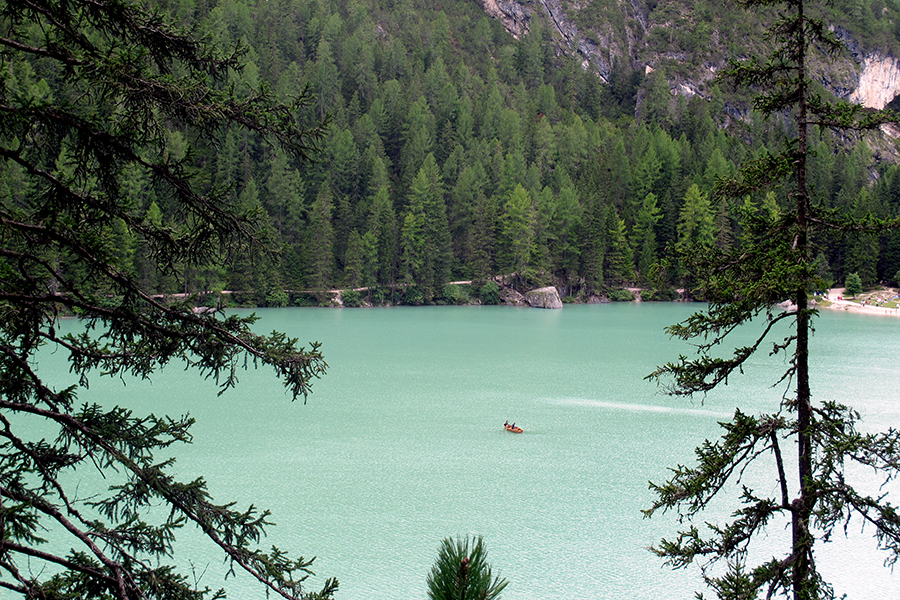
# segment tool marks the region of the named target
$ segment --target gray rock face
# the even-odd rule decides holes
[[[482,4],[485,11],[488,15],[495,19],[499,19],[507,31],[511,33],[516,39],[527,33],[529,29],[528,25],[531,17],[531,10],[526,8],[523,4],[514,0],[482,0]]]
[[[500,298],[503,305],[514,306],[526,306],[527,302],[525,298],[522,294],[511,288],[503,287],[499,293]]]
[[[531,307],[553,309],[561,309],[563,305],[556,287],[550,286],[529,291],[525,295],[525,299]]]
[[[644,0],[621,0],[605,3],[610,11],[621,10],[624,22],[617,26],[610,20],[594,24],[588,29],[577,25],[577,16],[591,1],[565,2],[561,0],[478,0],[489,16],[500,21],[516,39],[521,39],[533,26],[532,20],[546,15],[556,44],[555,53],[581,57],[583,70],[595,72],[606,84],[610,80],[613,62],[618,58],[633,68],[643,68],[649,73],[658,62],[687,60],[686,52],[675,49],[660,55],[646,54],[647,40],[652,34],[676,26],[667,16],[664,21],[651,18],[650,3]],[[837,60],[826,69],[813,67],[814,77],[839,97],[867,107],[882,108],[900,93],[900,60],[888,50],[863,49],[846,28],[830,25],[830,30],[849,48],[849,55]],[[699,94],[709,100],[706,94],[707,85],[726,64],[723,59],[710,55],[686,77],[679,76],[669,79],[670,92],[689,97]],[[900,129],[888,127],[885,131],[895,137],[900,137]],[[711,31],[713,45],[718,44],[718,32]],[[726,111],[735,110],[726,103]],[[747,115],[731,115],[744,119]]]

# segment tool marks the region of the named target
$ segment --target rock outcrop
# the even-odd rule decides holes
[[[562,0],[541,0],[537,3],[526,0],[479,0],[485,12],[491,17],[500,21],[508,32],[517,39],[527,34],[531,27],[531,21],[542,14],[546,16],[557,41],[556,54],[578,55],[581,59],[583,69],[595,72],[604,82],[608,82],[615,57],[631,56],[638,36],[632,29],[632,23],[639,29],[646,26],[646,16],[637,4],[632,8],[633,16],[638,20],[631,20],[625,27],[624,37],[610,25],[589,31],[582,31],[567,13]],[[581,5],[568,6],[577,11]]]
[[[550,286],[529,291],[525,295],[525,299],[529,306],[537,308],[557,309],[561,309],[563,305],[556,287]]]
[[[665,21],[652,20],[648,3],[640,0],[618,0],[614,3],[625,17],[617,26],[611,21],[594,20],[590,28],[585,28],[577,14],[591,2],[566,3],[561,0],[479,0],[488,16],[501,21],[508,32],[518,39],[530,32],[534,19],[546,18],[556,43],[556,53],[580,57],[584,70],[595,72],[603,82],[609,82],[614,60],[652,71],[652,65],[662,59],[684,61],[683,52],[674,49],[657,56],[646,53],[649,37],[670,28],[684,25],[679,19],[685,15],[669,15]],[[847,29],[833,25],[830,30],[848,47],[849,55],[835,64],[810,65],[813,76],[839,97],[870,108],[882,109],[900,93],[900,59],[871,48],[862,48]],[[725,64],[721,48],[697,64],[693,73],[675,76],[669,83],[672,94],[686,96],[703,95],[707,84]],[[710,34],[713,46],[718,46],[718,33],[713,30]]]
[[[882,56],[879,52],[863,57],[862,68],[857,89],[850,95],[849,100],[867,107],[881,110],[900,93],[900,61],[892,56]]]
[[[482,5],[485,11],[490,17],[500,20],[506,30],[517,39],[528,32],[528,23],[531,17],[531,11],[520,3],[514,0],[482,0]]]
[[[529,306],[524,296],[517,291],[509,287],[503,286],[498,293],[502,304],[509,306]]]

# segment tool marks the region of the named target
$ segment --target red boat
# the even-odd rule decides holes
[[[506,431],[514,433],[522,433],[523,429],[522,428],[513,426],[514,425],[505,424],[504,427]]]

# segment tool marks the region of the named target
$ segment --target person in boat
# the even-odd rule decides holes
[[[504,423],[504,427],[509,427],[509,425],[508,420]]]

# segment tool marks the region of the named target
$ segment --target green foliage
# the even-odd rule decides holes
[[[632,283],[634,279],[634,267],[633,252],[627,238],[627,230],[624,220],[619,218],[618,212],[614,208],[607,211],[607,245],[604,268],[606,281],[614,285],[627,285]]]
[[[516,274],[517,281],[521,282],[531,266],[531,261],[534,250],[535,224],[535,218],[531,196],[521,185],[517,185],[510,193],[504,205],[504,211],[501,218],[502,228],[499,241],[504,251],[503,267]]]
[[[845,281],[845,292],[852,297],[857,295],[863,292],[863,287],[861,279],[857,273],[849,273]]]
[[[500,303],[500,298],[499,293],[500,287],[495,281],[488,281],[479,289],[479,297],[483,305],[496,305]]]
[[[289,302],[289,296],[284,290],[271,290],[266,296],[265,306],[282,308],[288,306]]]
[[[419,306],[425,303],[426,299],[422,291],[414,286],[409,286],[404,292],[402,298],[402,304],[412,306]]]
[[[638,212],[634,229],[634,235],[637,248],[637,267],[641,277],[648,281],[652,271],[658,260],[656,226],[663,215],[659,208],[656,195],[650,192],[645,197]]]
[[[833,232],[878,233],[898,225],[898,219],[881,220],[857,213],[849,202],[839,209],[814,202],[808,180],[811,124],[865,131],[893,118],[840,102],[827,100],[811,86],[809,60],[828,60],[841,46],[824,22],[808,14],[806,0],[742,0],[739,4],[752,8],[778,7],[778,17],[769,30],[774,44],[766,58],[732,62],[725,76],[737,84],[752,86],[758,93],[753,105],[764,114],[787,117],[796,128],[779,153],[763,152],[747,162],[736,179],[722,178],[715,193],[738,208],[740,231],[738,244],[707,234],[709,203],[696,185],[690,187],[681,211],[678,259],[710,306],[666,330],[672,336],[696,343],[697,357],[681,356],[650,375],[675,395],[708,394],[751,365],[749,360],[765,344],[773,354],[786,354],[786,369],[774,385],[789,383],[777,411],[755,417],[737,411],[717,442],[705,441],[696,451],[696,466],[677,466],[668,482],[650,485],[657,498],[645,514],[650,517],[657,510],[676,510],[683,528],[674,539],[663,539],[653,550],[675,569],[703,560],[706,583],[723,599],[788,596],[798,600],[812,600],[833,595],[813,556],[816,544],[857,521],[873,527],[877,544],[889,552],[887,562],[893,565],[900,553],[900,520],[886,492],[870,496],[855,482],[854,463],[871,467],[884,483],[898,477],[898,430],[862,436],[856,432],[858,413],[830,401],[812,402],[809,337],[816,312],[807,305],[808,294],[821,286],[822,261],[813,256],[813,241]],[[746,569],[747,550],[755,539],[774,527],[787,527],[792,538],[780,557]],[[742,492],[726,523],[693,524],[714,498],[737,485]],[[755,467],[771,468],[770,482],[753,488],[743,475]],[[758,331],[728,355],[720,350],[738,330],[743,337],[755,327]],[[788,471],[782,449],[794,445],[796,466]],[[725,562],[725,572],[706,570],[710,563]],[[788,311],[775,308],[786,299],[793,305]],[[790,326],[781,339],[782,323]]]
[[[678,292],[673,288],[669,287],[665,287],[660,289],[654,289],[644,290],[641,295],[642,301],[653,301],[660,302],[673,301],[678,299]]]
[[[253,174],[234,167],[254,143],[281,147],[293,162],[303,161],[322,137],[321,123],[308,118],[302,93],[289,105],[276,101],[264,85],[250,90],[254,69],[224,37],[215,40],[231,50],[225,54],[183,32],[166,17],[131,1],[63,2],[38,0],[29,3],[7,2],[0,7],[0,105],[0,238],[0,455],[0,566],[4,593],[33,598],[197,599],[225,594],[197,588],[197,579],[174,561],[182,526],[191,526],[221,549],[227,572],[246,572],[266,593],[289,599],[331,598],[338,584],[330,579],[317,594],[303,589],[313,561],[261,545],[272,518],[267,510],[214,501],[203,478],[181,482],[173,472],[174,458],[163,455],[174,444],[190,442],[193,418],[141,416],[121,407],[80,402],[77,394],[99,376],[150,378],[166,364],[181,363],[217,384],[222,393],[237,384],[240,369],[252,365],[272,369],[294,398],[305,396],[327,367],[316,342],[305,348],[278,331],[265,336],[253,331],[255,317],[194,310],[189,302],[155,295],[160,289],[190,294],[221,289],[226,264],[231,280],[254,281],[254,301],[267,290],[265,279],[254,279],[278,252],[280,243],[261,208]],[[49,380],[52,369],[37,369],[41,348],[66,358],[76,386]],[[115,483],[107,490],[78,488],[87,470]],[[82,326],[63,334],[58,321],[62,314],[77,315]],[[269,298],[283,305],[285,293],[276,289]],[[42,539],[49,530],[57,533],[51,546]],[[213,161],[207,153],[211,147],[223,150]]]
[[[377,306],[386,304],[390,299],[392,295],[389,291],[381,287],[369,288],[369,299],[370,303]]]
[[[314,295],[305,293],[291,294],[291,306],[300,307],[314,307],[319,305],[319,301]]]
[[[496,600],[508,584],[507,580],[492,576],[492,568],[487,561],[487,553],[481,537],[473,537],[470,541],[468,537],[463,540],[444,539],[441,544],[438,557],[426,580],[428,588],[427,593],[430,600]]]
[[[713,245],[715,238],[715,227],[713,214],[708,195],[700,190],[698,184],[692,184],[685,195],[683,205],[680,213],[678,225],[678,237],[679,243],[686,246],[693,244],[708,247]]]
[[[468,303],[470,300],[468,290],[468,286],[464,286],[457,284],[448,284],[444,286],[442,294],[442,299],[445,303],[450,304],[459,305]]]
[[[630,290],[622,288],[624,289],[613,289],[608,291],[607,296],[610,301],[617,302],[630,302],[635,300],[634,294]]]
[[[310,287],[317,292],[320,302],[324,300],[326,290],[330,289],[334,264],[333,248],[334,242],[334,229],[332,221],[333,205],[333,200],[330,190],[326,187],[321,188],[311,209],[309,235],[307,242],[307,262],[309,269],[306,279]]]
[[[362,295],[357,290],[347,290],[341,291],[341,299],[343,306],[348,307],[360,307],[362,304]]]
[[[582,70],[581,59],[560,54],[553,24],[536,14],[522,40],[513,39],[475,3],[376,6],[362,2],[324,9],[312,0],[286,3],[231,0],[225,5],[164,3],[179,19],[215,36],[223,49],[240,40],[248,45],[245,72],[228,75],[222,85],[234,84],[238,98],[252,103],[251,83],[273,90],[279,98],[303,97],[307,81],[317,97],[296,123],[310,125],[317,114],[332,113],[332,125],[323,141],[323,160],[300,170],[288,153],[272,148],[255,132],[224,131],[220,144],[189,147],[190,138],[174,127],[167,134],[166,156],[198,171],[228,202],[268,213],[270,236],[282,245],[267,261],[249,260],[247,253],[209,259],[181,282],[151,264],[148,240],[124,230],[108,232],[108,241],[123,272],[135,272],[153,293],[200,292],[215,288],[246,292],[248,300],[263,303],[274,271],[279,285],[293,292],[414,282],[429,302],[439,299],[444,282],[459,279],[486,279],[515,272],[523,278],[539,277],[561,282],[565,293],[592,293],[610,285],[650,285],[649,274],[678,241],[700,237],[727,248],[740,233],[735,204],[712,196],[716,177],[733,176],[735,162],[777,146],[784,128],[767,129],[761,119],[732,117],[750,105],[746,94],[711,83],[697,83],[696,70],[762,44],[755,32],[771,15],[737,19],[735,10],[706,1],[650,3],[639,18],[625,5],[604,1],[562,7],[578,24],[600,27],[596,42],[635,48],[636,56],[609,56]],[[809,170],[817,192],[831,204],[882,217],[893,214],[900,189],[895,167],[881,163],[874,179],[872,151],[822,129]],[[857,271],[866,284],[888,279],[900,268],[900,240],[848,237],[818,239],[835,280]],[[838,2],[823,13],[858,39],[880,40],[900,14],[889,4],[879,13]],[[6,86],[40,100],[55,92],[55,78],[36,63],[17,61],[0,75]],[[151,178],[130,172],[121,184],[139,211],[156,206],[155,217],[168,226],[181,219],[171,204],[156,196]],[[18,166],[0,174],[0,188],[17,197],[29,189]],[[668,283],[678,287],[693,286],[678,268],[667,271]],[[698,85],[698,94],[688,99],[679,93],[686,78]],[[524,211],[521,192],[507,204],[519,184],[532,201]],[[632,69],[634,64],[653,64],[654,72]],[[650,193],[657,199],[655,208],[643,205]],[[61,269],[77,268],[64,257]]]

